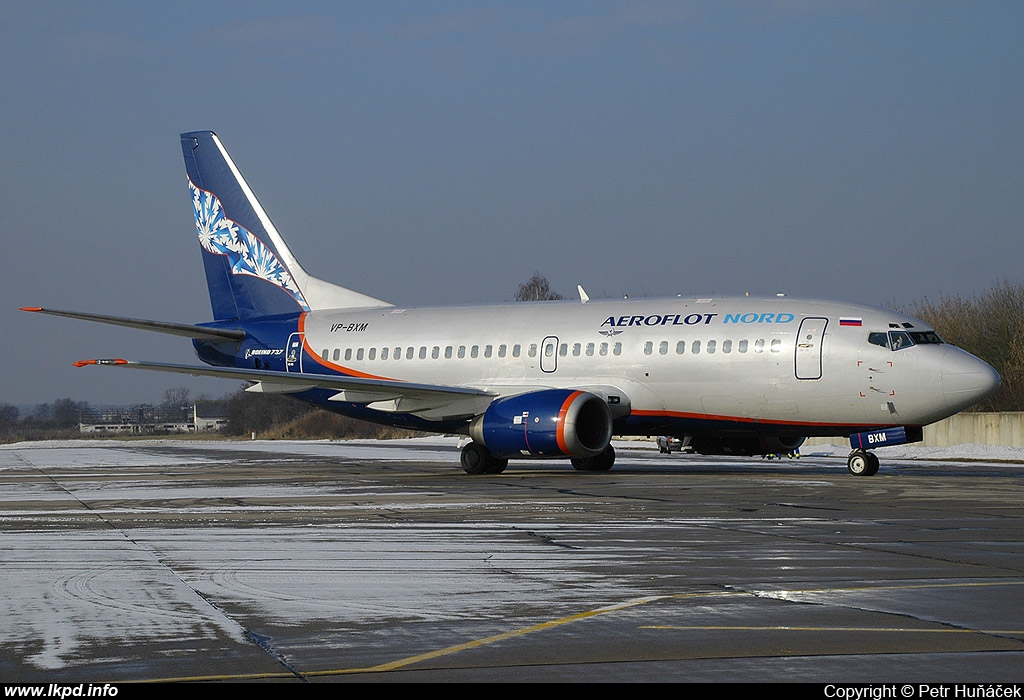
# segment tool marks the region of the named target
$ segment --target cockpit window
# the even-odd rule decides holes
[[[889,347],[887,334],[884,332],[873,332],[869,334],[868,339],[869,343],[885,348]]]
[[[869,343],[896,351],[914,346],[918,341],[925,344],[932,343],[942,343],[941,339],[933,332],[913,332],[891,330],[887,332],[870,332],[868,338]],[[917,336],[923,338],[919,341]]]
[[[920,331],[916,332],[912,331],[909,333],[916,344],[944,344],[944,341],[933,331]]]
[[[889,331],[889,338],[892,351],[896,351],[913,346],[914,342],[909,332],[903,331]]]

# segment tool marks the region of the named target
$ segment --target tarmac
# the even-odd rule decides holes
[[[848,475],[844,456],[813,448],[798,459],[772,460],[659,453],[652,443],[622,443],[615,469],[604,473],[575,472],[565,461],[514,461],[501,475],[469,476],[461,472],[456,439],[384,441],[299,441],[96,440],[0,445],[0,678],[3,682],[118,683],[147,681],[380,682],[632,682],[1023,683],[1024,675],[1024,462],[925,458],[888,460],[874,478]]]

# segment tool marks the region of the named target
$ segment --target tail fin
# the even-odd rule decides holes
[[[313,277],[301,267],[274,226],[216,135],[209,130],[181,134],[182,147],[214,316],[215,320],[232,320],[329,308],[359,308],[391,306],[385,302]]]

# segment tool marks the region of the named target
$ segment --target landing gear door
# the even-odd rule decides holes
[[[828,319],[817,317],[810,317],[802,319],[797,336],[795,354],[795,373],[797,379],[806,380],[814,380],[821,379],[822,373],[823,341]]]
[[[300,373],[302,372],[302,364],[303,344],[304,334],[300,333],[293,333],[289,336],[285,356],[285,361],[286,371]]]

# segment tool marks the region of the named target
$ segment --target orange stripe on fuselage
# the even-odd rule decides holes
[[[888,426],[890,424],[859,424],[835,422],[795,421],[765,419],[709,414],[682,412],[662,410],[639,410],[635,409],[630,412],[630,416],[703,420],[722,422],[749,423],[756,425],[779,426],[814,427],[862,427],[866,429],[871,429]]]
[[[311,348],[306,339],[306,333],[304,328],[306,316],[309,312],[302,312],[299,317],[298,322],[298,332],[302,334],[303,349],[309,357],[315,360],[318,364],[335,372],[354,377],[392,381],[404,381],[385,376],[375,375],[332,363],[324,359]]]

